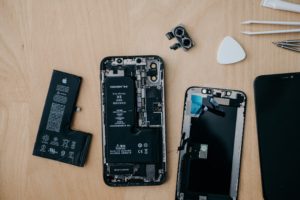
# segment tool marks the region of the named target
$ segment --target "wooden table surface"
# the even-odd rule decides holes
[[[240,34],[243,29],[258,30],[283,28],[276,26],[240,26],[241,21],[250,19],[291,21],[300,19],[298,14],[264,8],[260,6],[260,0],[114,0],[0,0],[0,196],[0,200],[29,199],[50,199],[153,200],[174,200],[178,155],[177,148],[180,140],[184,94],[188,86],[203,86],[238,89],[244,91],[248,97],[247,113],[245,127],[239,195],[241,200],[262,200],[262,195],[253,93],[253,81],[257,75],[265,74],[300,71],[300,56],[295,53],[275,47],[271,42],[286,39],[300,39],[299,34],[288,34],[250,37]],[[141,55],[154,54],[163,57],[166,67],[166,95],[168,163],[168,179],[163,185],[150,187],[126,187],[112,188],[105,185],[102,178],[102,148],[101,144],[99,63],[105,56],[118,55]],[[82,111],[76,114],[72,128],[92,133],[93,138],[87,164],[82,168],[34,156],[32,152],[53,68],[84,77],[78,102],[78,106],[82,107]],[[247,59],[240,63],[226,66],[216,63],[216,54],[219,43],[228,34],[239,40],[247,53]],[[186,26],[196,45],[190,52],[184,52],[183,50],[171,51],[168,47],[176,41],[168,41],[164,34],[180,23]]]

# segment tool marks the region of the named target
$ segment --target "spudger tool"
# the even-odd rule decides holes
[[[295,22],[277,21],[265,21],[253,20],[250,20],[242,22],[243,25],[259,24],[266,25],[276,25],[293,26],[300,26],[300,22]],[[300,29],[288,29],[286,30],[280,30],[262,31],[256,32],[246,31],[242,31],[243,34],[250,35],[261,35],[274,34],[291,33],[300,33]]]

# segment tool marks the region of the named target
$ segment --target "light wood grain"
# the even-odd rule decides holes
[[[285,39],[300,39],[297,34],[248,37],[240,34],[241,30],[277,29],[282,27],[272,26],[241,26],[240,21],[251,19],[263,20],[300,21],[300,15],[260,7],[260,0],[113,0],[0,0],[0,196],[0,200],[29,199],[41,199],[46,200],[61,199],[142,200],[174,200],[178,157],[177,149],[180,137],[184,92],[190,86],[203,86],[238,89],[246,92],[248,101],[239,194],[241,200],[258,200],[262,199],[253,93],[253,81],[256,76],[263,74],[299,71],[300,55],[277,48],[270,42]],[[168,181],[161,186],[147,187],[128,187],[112,188],[105,185],[102,179],[102,159],[100,122],[99,63],[103,57],[114,55],[137,55],[140,54],[156,54],[164,59],[166,67],[167,128],[168,156]],[[82,76],[83,82],[78,102],[83,111],[76,115],[72,128],[93,133],[93,139],[87,164],[84,168],[80,168],[31,155],[38,128],[53,68]],[[233,36],[244,46],[248,56],[244,62],[227,66],[216,64],[216,52],[220,41],[227,35]],[[189,53],[181,50],[173,51],[169,50],[169,46],[175,42],[166,40],[165,33],[179,23],[185,24],[196,45]]]

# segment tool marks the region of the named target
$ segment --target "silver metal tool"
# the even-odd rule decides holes
[[[275,42],[272,43],[278,47],[293,51],[298,52],[300,52],[300,40],[287,40],[283,41]]]

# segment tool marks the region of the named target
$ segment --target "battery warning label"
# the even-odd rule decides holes
[[[115,105],[126,105],[126,101],[124,101],[124,96],[127,94],[123,92],[117,92],[119,93],[114,93],[112,94],[114,98],[112,103]]]
[[[55,93],[53,97],[53,101],[51,105],[50,111],[47,123],[46,130],[57,132],[60,132],[61,125],[65,110],[65,105],[67,102],[68,98],[67,98],[70,88],[67,86],[62,85],[58,84],[59,85],[56,85]]]
[[[110,155],[128,155],[132,154],[132,150],[131,149],[127,149],[125,144],[117,144],[114,149],[111,149],[110,151]]]
[[[106,105],[107,119],[107,123],[109,128],[114,128],[131,127],[134,121],[134,82],[131,78],[127,77],[107,78],[106,94],[107,94],[105,101]]]

